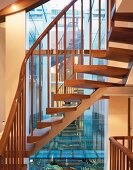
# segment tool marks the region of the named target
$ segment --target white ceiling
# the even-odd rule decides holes
[[[7,6],[16,1],[17,0],[0,0],[0,10]]]

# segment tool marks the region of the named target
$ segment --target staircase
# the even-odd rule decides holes
[[[26,167],[24,159],[30,156],[39,150],[59,133],[76,119],[83,114],[85,110],[95,103],[96,101],[106,97],[109,92],[113,94],[115,90],[111,88],[113,87],[119,92],[118,88],[124,90],[128,76],[132,67],[131,62],[133,59],[133,50],[113,47],[108,47],[106,51],[99,49],[97,50],[89,49],[88,54],[90,57],[90,61],[89,65],[84,65],[84,55],[86,52],[83,45],[84,36],[83,29],[83,0],[81,0],[81,43],[78,64],[75,64],[75,56],[77,56],[77,52],[75,48],[75,33],[74,35],[75,27],[75,3],[79,0],[72,0],[59,14],[49,25],[35,42],[27,54],[22,64],[18,86],[16,93],[2,137],[0,141],[0,163],[1,161],[0,169],[9,170],[21,170],[26,169]],[[121,43],[132,44],[133,39],[132,37],[133,32],[132,28],[115,27],[114,21],[126,21],[133,20],[127,15],[133,16],[133,14],[114,13],[112,19],[108,42],[117,42]],[[52,116],[43,120],[42,99],[42,45],[44,38],[47,38],[47,47],[46,51],[47,59],[47,73],[48,71],[47,84],[48,90],[47,94],[48,106],[45,113]],[[50,57],[51,53],[50,42],[50,31],[55,27],[56,47],[56,59],[55,63],[56,71],[55,94],[53,96],[53,101],[56,102],[56,107],[51,107],[50,82]],[[58,23],[63,16],[64,18],[64,43],[62,51],[62,54],[64,58],[64,76],[63,83],[59,88],[59,72],[58,68],[59,64],[58,58],[59,54],[58,43],[58,36],[59,32],[58,27]],[[71,7],[73,16],[72,25],[73,32],[72,37],[72,50],[70,50],[71,57],[69,61],[71,61],[70,65],[71,67],[70,76],[67,75],[67,46],[66,39],[67,35],[66,22],[66,13]],[[38,115],[35,128],[33,127],[34,119],[34,88],[35,78],[34,73],[35,57],[34,52],[38,50],[39,71],[38,87],[39,91],[38,96]],[[26,96],[27,90],[26,83],[27,79],[26,74],[26,66],[29,61],[30,65],[30,78],[29,82],[30,86],[30,92],[29,96],[30,100],[30,132],[28,136],[26,135]],[[106,60],[117,61],[128,63],[130,67],[124,68],[105,65],[92,65],[93,58],[98,58]],[[110,77],[119,79],[119,83],[117,83],[106,81],[83,79],[84,74],[103,76],[110,78]],[[93,89],[92,93],[88,95],[82,93],[83,89]],[[82,74],[82,76],[77,76],[78,74]],[[114,7],[115,3],[111,5]],[[81,91],[81,93],[77,92]],[[91,5],[90,10],[91,12]],[[90,26],[91,28],[91,21]]]

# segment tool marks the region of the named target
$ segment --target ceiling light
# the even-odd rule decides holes
[[[12,5],[12,7],[13,11],[17,11],[17,6],[16,5]]]

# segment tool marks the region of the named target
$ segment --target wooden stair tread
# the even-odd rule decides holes
[[[91,97],[91,95],[79,94],[73,93],[75,94],[54,94],[53,98],[54,98],[55,101],[74,101],[86,99]],[[99,99],[108,99],[108,97],[106,96],[101,96],[103,97]]]
[[[107,59],[113,60],[116,61],[128,62],[133,59],[133,50],[127,49],[117,48],[113,47],[109,47],[108,51],[107,52]]]
[[[49,118],[48,118],[37,123],[37,128],[40,129],[46,127],[55,125],[63,122],[63,117],[51,117]]]
[[[92,50],[91,52],[91,56],[97,58],[98,57],[103,58],[101,57],[106,57],[106,50]],[[88,52],[89,54],[89,51]]]
[[[63,106],[65,107],[56,107],[50,108],[46,108],[46,113],[49,114],[56,114],[61,112],[65,112],[74,111],[78,108],[74,106],[68,106],[70,107],[66,106],[67,107]]]
[[[27,136],[27,143],[32,143],[36,142],[48,134],[51,129],[51,127],[45,127],[47,128],[37,129],[37,128],[33,130],[33,135],[31,136],[32,135]]]
[[[124,86],[122,84],[107,82],[103,82],[91,80],[66,80],[64,83],[65,86],[68,87],[74,87],[81,88],[94,89],[102,87],[106,87],[117,86]]]
[[[116,12],[113,19],[116,21],[120,21],[129,22],[133,22],[133,13],[129,13],[125,12],[127,13],[121,12]]]
[[[133,59],[133,50],[127,49],[118,48],[114,47],[109,47],[107,51],[105,57],[104,55],[102,56],[93,56],[94,58],[98,58],[110,60],[124,62],[128,62]]]
[[[90,98],[90,95],[78,94],[75,93],[71,94],[54,94],[53,99],[55,101],[61,101],[70,100],[68,101],[79,100],[89,98]]]
[[[120,43],[131,44],[133,44],[133,28],[129,28],[119,27],[113,27],[111,31],[110,30],[110,34],[109,41]]]
[[[129,73],[129,69],[125,68],[115,67],[104,65],[75,65],[74,67],[74,71],[78,73],[83,73],[92,74],[104,76],[109,77],[119,78],[123,78],[125,76]]]

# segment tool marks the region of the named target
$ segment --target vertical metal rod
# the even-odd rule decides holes
[[[120,170],[122,169],[122,153],[120,149]]]
[[[39,44],[39,109],[38,120],[41,121],[42,117],[42,63],[41,50],[41,41]]]
[[[91,66],[92,62],[92,58],[91,54],[92,48],[92,0],[90,0],[90,26],[89,24],[90,32],[90,40],[89,44],[90,48],[90,61],[89,63]]]
[[[9,153],[9,140],[8,138],[7,149],[7,169],[9,170],[9,156],[10,158]]]
[[[34,81],[34,77],[33,79],[34,73],[34,56],[32,53],[31,58],[31,111],[30,124],[30,132],[32,137],[33,135],[33,104],[34,106],[33,99],[33,95]]]
[[[131,107],[130,109],[131,105],[131,100],[132,99],[128,98],[128,136],[132,135],[130,133],[130,117],[131,115],[130,116],[131,112]]]
[[[115,169],[115,145],[113,145],[113,160],[112,164],[113,170]]]
[[[24,106],[23,111],[23,120],[24,118],[23,122],[24,120],[24,126],[23,124],[24,128],[24,140],[23,138],[24,142],[23,140],[24,144],[24,151],[26,148],[26,75],[24,78],[24,87],[23,100],[23,108]]]
[[[19,118],[18,111],[18,107],[17,105],[16,116],[16,122],[17,120],[16,125],[17,132],[16,133],[17,137],[16,146],[16,155],[17,153],[16,162],[17,166],[18,164],[18,150],[19,140],[18,136],[19,138]]]
[[[22,145],[21,148],[22,146],[22,151],[24,151],[24,116],[23,115],[25,114],[23,110],[24,109],[23,105],[23,101],[24,99],[23,98],[24,88],[25,88],[23,83],[23,90],[21,96],[22,96],[21,99],[21,114],[22,120],[21,127],[22,131],[21,129],[22,133],[22,136],[21,141],[22,139],[21,143],[22,141]],[[22,165],[24,163],[24,159],[22,154]],[[24,82],[25,82],[25,81],[24,80]]]
[[[67,37],[66,32],[66,12],[64,15],[64,82],[66,79],[66,35]],[[66,87],[64,85],[64,93],[66,93]]]
[[[22,92],[21,94],[21,127],[20,125],[21,133],[21,164],[23,164],[23,154],[22,156],[23,148],[23,120],[22,107],[23,107],[22,102]]]
[[[123,147],[125,143],[124,139],[123,138],[122,143]]]
[[[98,25],[98,49],[101,49],[101,0],[99,0],[99,12]]]
[[[126,166],[127,170],[129,169],[129,160],[128,155],[126,160],[127,162]]]
[[[83,0],[81,0],[81,63],[83,66],[84,60],[84,56],[83,52],[84,48],[84,38],[83,25]]]
[[[115,168],[119,169],[119,149],[117,147],[117,167]]]
[[[23,145],[24,147],[23,142],[24,137],[23,130],[24,128],[23,123],[24,125],[23,120],[24,122],[23,117],[23,92],[24,92],[22,89],[21,96],[21,152],[23,151],[24,151],[24,149]],[[21,159],[23,165],[23,157],[22,153],[21,154]],[[23,84],[23,88],[24,90],[24,86]]]
[[[74,68],[75,58],[74,53],[75,55],[75,7],[73,4],[72,9],[72,23],[73,27],[72,40],[72,72],[73,78],[75,78],[74,73]]]
[[[18,102],[18,164],[20,164],[20,144],[21,146],[20,138],[21,134],[19,133],[21,133],[20,128],[21,130],[20,125],[20,121],[21,123],[20,116],[20,99]]]
[[[22,152],[21,147],[22,147],[21,138],[22,137],[21,130],[21,125],[22,121],[21,116],[21,95],[19,101],[19,106],[18,111],[19,117],[18,122],[19,120],[19,148],[18,146],[19,154],[19,164],[21,164],[21,150]]]
[[[47,40],[48,48],[47,46],[48,50],[47,61],[47,75],[48,73],[47,81],[48,85],[47,83],[48,88],[47,86],[48,90],[48,107],[50,107],[50,32],[48,32]]]
[[[108,38],[109,26],[109,1],[107,0],[106,3],[107,3],[106,14],[106,49],[108,49],[108,44],[109,46],[108,42]]]
[[[56,23],[56,95],[58,92],[58,23]]]
[[[125,154],[123,152],[123,170],[125,170]]]
[[[16,145],[17,135],[16,131],[17,133],[16,128],[16,126],[17,120],[15,116],[14,123],[14,164],[16,167],[16,161],[17,163],[16,158]]]
[[[114,166],[116,170],[116,158],[117,160],[116,155],[116,146],[114,146],[114,157],[115,161],[114,159]]]
[[[110,141],[110,170],[112,170],[112,143]]]
[[[133,146],[132,143],[132,138],[131,140],[131,153],[132,151]]]
[[[11,154],[11,165],[13,165],[13,161],[14,153],[13,149],[14,145],[14,140],[13,131],[14,125],[13,127],[14,123],[12,126],[11,133],[11,144],[10,142],[11,148],[11,152],[10,150]]]

